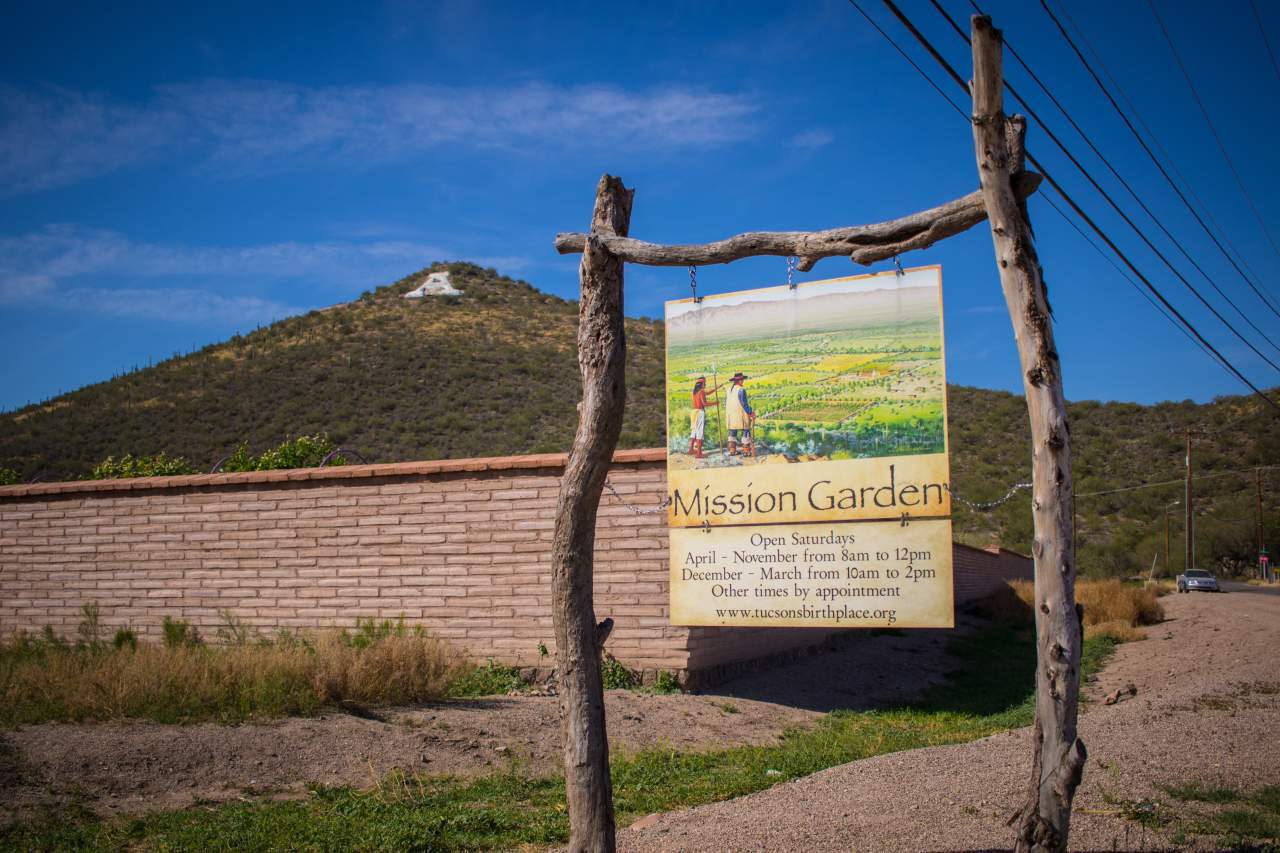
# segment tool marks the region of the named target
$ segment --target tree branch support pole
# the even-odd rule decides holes
[[[560,689],[560,707],[567,803],[571,829],[569,850],[578,853],[611,853],[615,848],[615,827],[600,660],[602,646],[613,620],[596,624],[593,602],[594,541],[599,500],[622,426],[625,398],[624,369],[623,261],[606,249],[601,237],[627,236],[633,195],[619,179],[605,174],[598,185],[591,226],[580,265],[580,297],[578,351],[583,388],[579,422],[560,487],[552,555],[552,606]]]
[[[1023,168],[1025,119],[1003,115],[1002,36],[985,15],[971,18],[973,64],[973,130],[981,190],[992,235],[999,273],[1018,346],[1033,441],[1033,493],[1037,663],[1033,767],[1026,804],[1010,823],[1018,822],[1017,851],[1066,851],[1072,803],[1084,766],[1087,751],[1076,735],[1082,634],[1074,593],[1076,571],[1072,527],[1072,484],[1069,434],[1059,358],[1054,345],[1050,307],[1025,208],[1014,191],[1014,181]]]

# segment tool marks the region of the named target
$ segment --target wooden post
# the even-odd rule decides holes
[[[1081,619],[1074,597],[1075,565],[1071,510],[1073,494],[1069,434],[1059,358],[1054,343],[1050,307],[1028,219],[1013,186],[1022,166],[1025,120],[1003,114],[1002,36],[985,15],[971,18],[973,74],[973,130],[981,190],[992,234],[997,265],[1020,356],[1033,442],[1033,495],[1037,665],[1033,763],[1027,801],[1011,822],[1018,822],[1017,851],[1066,851],[1072,802],[1086,759],[1086,750],[1076,734],[1082,641]]]
[[[593,602],[594,541],[599,500],[621,429],[625,402],[625,349],[623,299],[623,262],[604,247],[599,235],[627,236],[633,196],[620,179],[605,174],[598,184],[591,226],[580,266],[578,355],[583,384],[579,422],[560,487],[552,554],[552,604],[560,689],[560,707],[567,805],[571,831],[569,851],[599,853],[615,850],[615,827],[600,660],[602,647],[613,620],[596,623]]]

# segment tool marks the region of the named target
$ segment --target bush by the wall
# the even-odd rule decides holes
[[[255,456],[250,453],[246,444],[239,445],[234,453],[223,462],[221,471],[255,471],[318,467],[328,454],[335,450],[336,446],[326,434],[316,434],[287,440],[276,447]],[[326,464],[333,465],[347,464],[347,460],[338,454]]]
[[[198,472],[187,459],[180,457],[173,457],[161,452],[150,456],[136,456],[128,454],[118,458],[110,456],[96,464],[86,479],[113,479],[194,474]]]

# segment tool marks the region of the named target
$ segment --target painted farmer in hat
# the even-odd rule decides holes
[[[755,414],[749,403],[743,382],[749,377],[738,371],[731,379],[732,386],[726,394],[725,411],[728,433],[728,455],[736,455],[739,442],[743,445],[744,453],[750,452],[751,446],[751,429],[755,418]]]
[[[706,424],[706,410],[708,406],[718,406],[716,401],[708,401],[705,376],[701,376],[696,379],[692,394],[691,433],[690,453],[696,458],[704,458],[703,446]],[[722,386],[718,386],[711,391],[717,390]]]

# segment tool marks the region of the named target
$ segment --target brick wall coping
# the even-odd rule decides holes
[[[457,473],[471,473],[525,469],[563,468],[567,464],[568,453],[553,453],[513,456],[336,466],[332,467],[103,480],[68,481],[0,486],[0,501],[33,496],[127,491],[150,489],[170,489],[283,482],[343,480]],[[613,460],[615,465],[666,461],[665,447],[616,451]]]

